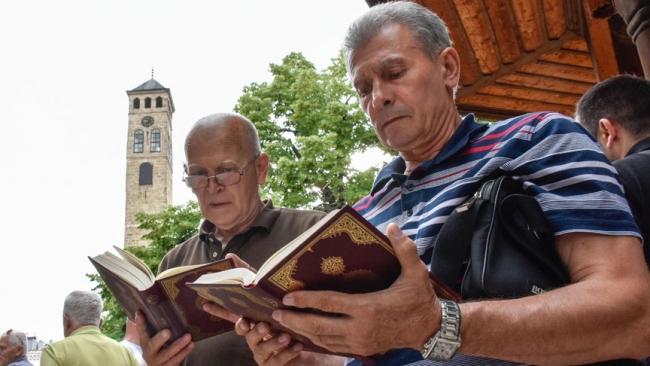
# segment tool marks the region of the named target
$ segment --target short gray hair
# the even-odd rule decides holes
[[[440,17],[426,8],[410,1],[395,1],[376,5],[352,23],[349,27],[342,46],[348,71],[350,70],[352,56],[355,51],[367,45],[374,36],[384,27],[391,24],[398,24],[404,26],[412,32],[422,51],[433,60],[446,48],[452,46],[448,29]]]
[[[27,337],[25,333],[17,330],[10,329],[0,335],[0,338],[8,337],[7,338],[8,343],[12,348],[23,347],[22,356],[26,355],[27,351]]]
[[[101,298],[97,293],[89,291],[74,291],[65,298],[63,313],[67,315],[72,323],[76,325],[94,325],[99,326],[103,309],[103,303]]]

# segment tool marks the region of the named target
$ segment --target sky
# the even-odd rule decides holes
[[[0,159],[2,172],[0,188],[0,332],[10,328],[22,330],[45,341],[63,339],[62,309],[65,296],[73,290],[89,290],[94,286],[84,274],[96,272],[87,258],[124,244],[125,183],[128,100],[126,92],[149,80],[154,68],[154,78],[171,92],[176,109],[173,119],[173,147],[182,146],[186,133],[195,121],[211,113],[232,111],[244,87],[254,82],[270,81],[269,63],[278,63],[291,52],[300,52],[320,70],[326,68],[337,54],[348,25],[368,8],[364,0],[200,0],[184,2],[167,0],[57,1],[32,0],[4,2],[0,14]],[[174,162],[173,204],[182,204],[195,197],[181,182],[183,151],[176,148]]]

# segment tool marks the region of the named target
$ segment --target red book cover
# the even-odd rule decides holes
[[[401,273],[401,266],[387,237],[348,205],[340,210],[331,213],[314,226],[315,230],[310,231],[287,245],[261,267],[254,279],[247,277],[240,283],[233,281],[215,281],[215,276],[207,275],[194,282],[186,285],[208,299],[238,315],[256,322],[264,321],[270,324],[274,333],[283,332],[291,334],[294,339],[302,343],[307,350],[325,353],[329,352],[315,345],[307,339],[283,327],[271,318],[271,314],[275,309],[286,308],[282,303],[282,297],[287,293],[298,290],[328,290],[349,293],[364,293],[378,291],[389,287]],[[441,297],[457,299],[461,298],[445,285],[437,282],[432,276],[432,284]],[[224,271],[220,277],[224,278],[231,271]]]
[[[123,272],[118,271],[100,257],[106,254],[89,258],[112,293],[129,318],[134,319],[136,310],[141,310],[145,315],[152,335],[164,329],[169,329],[171,333],[170,343],[186,333],[191,333],[193,342],[234,329],[233,324],[228,321],[213,316],[203,311],[202,306],[207,301],[184,284],[193,281],[206,274],[233,268],[233,261],[228,259],[197,266],[174,269],[176,273],[154,281],[148,288],[140,289],[142,285],[135,284],[128,280]],[[140,261],[130,253],[120,250],[121,256],[133,256],[124,262]],[[147,271],[146,275],[154,278],[149,269],[145,266]],[[127,271],[133,273],[136,269],[129,267]],[[113,262],[120,257],[112,255]],[[138,270],[145,271],[139,265]]]

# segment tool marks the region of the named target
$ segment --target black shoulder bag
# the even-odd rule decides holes
[[[554,234],[538,202],[531,196],[524,194],[520,184],[509,177],[503,176],[485,182],[474,196],[454,210],[441,229],[432,255],[431,272],[452,288],[459,289],[463,299],[496,298],[508,298],[525,296],[540,293],[569,283],[570,279],[556,252]]]

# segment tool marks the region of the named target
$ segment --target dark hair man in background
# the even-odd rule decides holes
[[[581,98],[576,107],[575,117],[598,141],[618,172],[625,194],[644,239],[644,249],[646,262],[650,263],[650,81],[630,75],[619,75],[601,82],[589,89]]]

